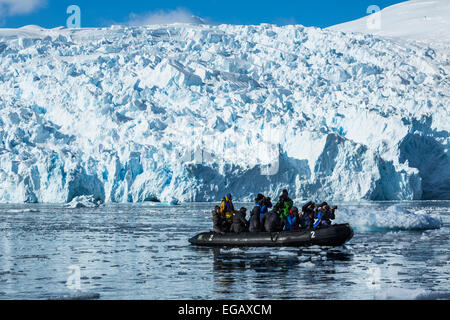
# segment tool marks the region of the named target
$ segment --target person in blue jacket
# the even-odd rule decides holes
[[[284,219],[284,223],[285,227],[284,226],[284,231],[294,231],[299,230],[299,224],[300,220],[299,215],[299,211],[297,207],[293,207],[290,211],[289,215]]]
[[[261,207],[260,214],[260,219],[262,218],[264,214],[268,213],[269,209],[273,207],[272,203],[271,202],[271,198],[269,197],[264,197],[264,195],[262,199],[260,202],[260,209]]]
[[[325,202],[320,205],[318,210],[317,213],[317,219],[313,227],[314,228],[316,228],[320,226],[331,226],[332,222],[330,221],[335,219],[335,211],[337,208],[337,206],[329,208],[331,207]]]

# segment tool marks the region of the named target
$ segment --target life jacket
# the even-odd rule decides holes
[[[233,215],[235,211],[234,208],[233,203],[226,197],[222,199],[222,201],[220,209],[221,213],[227,221],[232,222]]]

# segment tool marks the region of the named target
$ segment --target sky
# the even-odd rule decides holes
[[[77,5],[81,11],[81,27],[106,27],[116,24],[139,25],[162,23],[185,22],[192,22],[192,16],[197,16],[213,24],[255,24],[266,23],[282,25],[293,24],[301,24],[305,26],[314,26],[323,28],[337,24],[357,19],[367,15],[367,8],[371,5],[378,5],[381,9],[404,1],[392,0],[259,0],[160,0],[128,0],[124,1],[108,0],[0,0],[0,28],[16,28],[28,25],[37,25],[47,28],[65,26],[68,18],[67,9],[70,5]]]

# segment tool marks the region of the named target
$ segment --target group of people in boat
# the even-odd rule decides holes
[[[325,202],[318,205],[312,201],[302,206],[301,213],[298,208],[294,206],[294,202],[289,197],[288,190],[283,190],[278,202],[273,206],[270,198],[259,193],[255,200],[255,205],[250,214],[250,219],[247,221],[247,209],[243,207],[238,212],[234,207],[231,194],[227,194],[222,200],[220,206],[216,206],[212,213],[213,219],[214,232],[221,234],[233,232],[235,233],[250,232],[270,232],[293,231],[310,228],[313,229],[325,226],[330,226],[335,217],[336,206],[331,207]]]

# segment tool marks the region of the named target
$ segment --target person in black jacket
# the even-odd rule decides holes
[[[241,208],[239,212],[236,213],[233,217],[233,222],[231,228],[231,232],[240,233],[248,231],[249,223],[246,219],[246,213],[247,209],[245,208]]]
[[[261,207],[260,202],[262,198],[258,196],[255,200],[255,207],[252,209],[249,224],[249,232],[260,232],[261,230],[261,224],[260,219]]]
[[[283,230],[284,225],[278,213],[274,211],[272,211],[267,213],[262,217],[261,222],[261,226],[263,226],[265,231],[268,232],[279,232]]]
[[[220,213],[220,207],[218,206],[216,206],[214,210],[212,212],[213,220],[213,224],[214,232],[221,234],[225,234],[226,228],[225,223],[226,225],[226,222],[222,217]]]
[[[313,201],[310,201],[302,207],[303,216],[302,217],[300,223],[303,228],[312,228],[314,224],[316,205]]]

